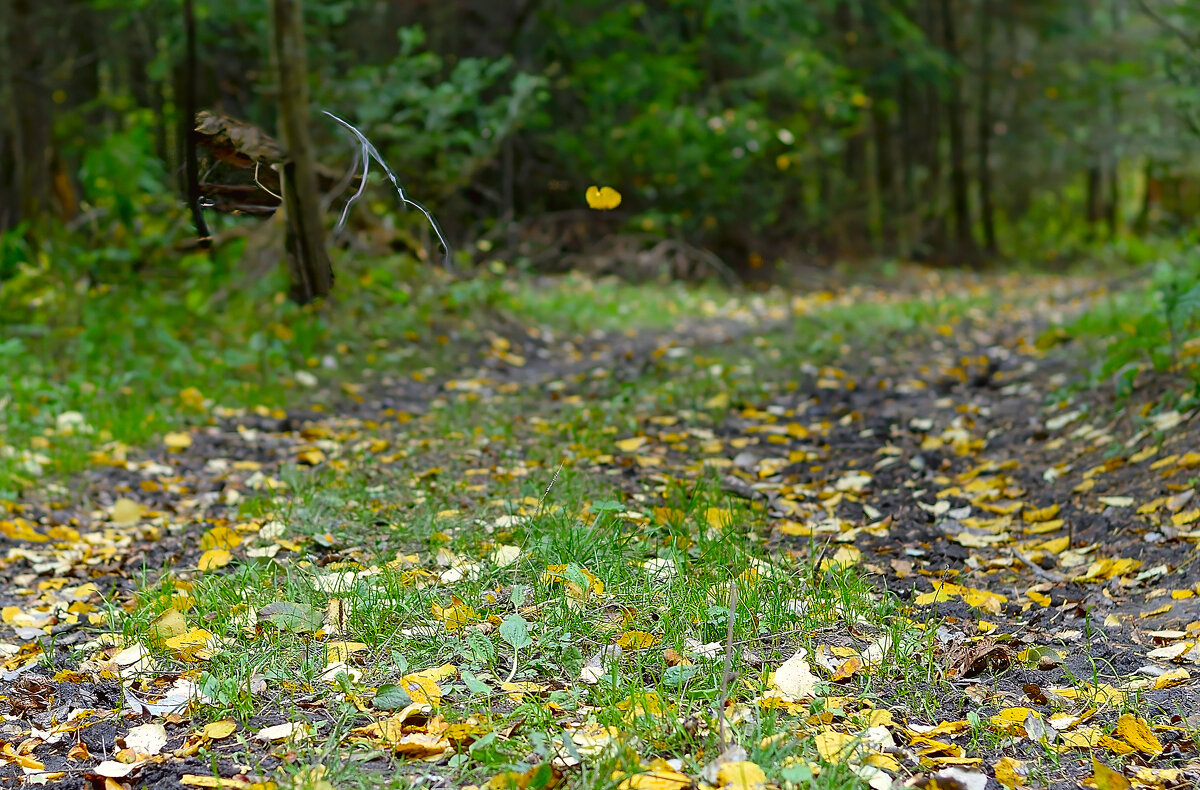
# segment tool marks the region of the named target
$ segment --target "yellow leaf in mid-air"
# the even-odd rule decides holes
[[[704,520],[707,525],[716,529],[724,529],[730,527],[733,522],[733,511],[727,508],[710,507],[706,508]]]
[[[590,208],[600,210],[611,210],[616,208],[620,205],[622,198],[621,194],[610,186],[599,187],[592,185],[587,188],[585,196],[588,204]]]
[[[840,547],[833,553],[832,557],[828,557],[822,560],[820,564],[821,570],[825,571],[834,569],[850,567],[861,561],[862,557],[861,550],[854,546],[850,545],[845,545]]]
[[[511,566],[519,560],[521,552],[520,547],[512,545],[498,544],[493,548],[489,554],[489,559],[498,567],[502,568]]]
[[[1119,717],[1116,728],[1116,734],[1139,751],[1151,755],[1156,755],[1162,752],[1163,747],[1144,720],[1137,718],[1131,714],[1126,713]]]
[[[727,409],[730,405],[730,398],[727,392],[722,392],[713,396],[704,402],[705,409]]]
[[[616,709],[624,714],[627,721],[633,717],[662,717],[669,709],[656,692],[634,692],[627,698],[617,703]]]

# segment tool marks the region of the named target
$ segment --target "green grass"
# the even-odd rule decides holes
[[[326,668],[325,644],[335,634],[291,634],[252,618],[255,610],[283,600],[325,612],[336,598],[342,608],[346,632],[335,638],[369,645],[354,663],[363,676],[340,687],[341,693],[359,693],[395,682],[409,672],[451,663],[478,683],[443,682],[447,722],[525,720],[519,736],[471,748],[452,764],[456,784],[481,783],[498,772],[529,770],[528,755],[562,733],[544,700],[568,711],[594,705],[597,724],[619,726],[624,737],[652,744],[655,755],[684,758],[694,772],[696,754],[712,753],[712,734],[698,736],[689,721],[708,720],[721,693],[719,677],[723,651],[689,671],[671,672],[662,664],[661,649],[688,650],[687,639],[723,643],[727,631],[727,585],[752,568],[760,571],[740,581],[734,640],[738,678],[730,695],[736,701],[765,689],[763,672],[740,661],[748,650],[773,667],[801,646],[815,650],[813,635],[835,627],[841,612],[862,621],[861,628],[901,633],[896,606],[848,568],[824,572],[771,558],[747,533],[766,531],[763,510],[725,499],[710,476],[665,492],[661,499],[672,515],[632,521],[613,503],[620,494],[592,475],[566,474],[551,488],[542,508],[526,505],[527,520],[487,532],[471,526],[475,520],[495,524],[517,507],[498,506],[465,514],[437,516],[459,504],[457,486],[430,485],[415,508],[399,496],[412,491],[405,483],[420,468],[383,472],[366,461],[345,475],[302,475],[292,496],[279,500],[276,515],[314,561],[328,551],[356,558],[322,568],[292,554],[285,562],[245,562],[224,574],[203,574],[191,586],[187,618],[227,645],[206,662],[201,684],[215,699],[207,715],[247,722],[263,704],[249,692],[256,677],[264,679],[274,700],[286,710],[314,695],[327,699],[335,722],[320,734],[332,741],[368,720],[347,704],[338,704],[339,685],[320,679]],[[454,595],[473,608],[479,617],[520,618],[531,642],[514,648],[499,629],[449,630],[434,612]],[[125,638],[151,641],[150,622],[177,601],[174,574],[141,595],[140,607],[122,621]],[[651,650],[627,650],[599,683],[589,686],[576,681],[584,664],[626,632],[651,633],[660,640]],[[750,758],[772,766],[792,754],[816,758],[810,741],[790,739],[751,751]],[[545,479],[488,484],[487,496],[516,502],[542,494]],[[660,714],[632,716],[621,708],[645,694],[648,682],[666,709]],[[451,569],[438,559],[469,563],[466,578],[425,586],[413,582]],[[542,687],[542,695],[514,703],[500,687],[508,678]],[[331,569],[369,569],[373,574],[335,591],[326,586]],[[742,737],[753,744],[789,728],[769,715]],[[488,559],[495,543],[520,547],[518,560],[500,568]],[[592,586],[585,570],[603,582],[603,593],[571,594],[570,585]],[[648,574],[642,564],[651,558],[674,570],[669,578]],[[729,511],[721,527],[709,524],[711,508]],[[845,786],[835,769],[820,787]],[[387,564],[415,553],[415,568]],[[332,547],[321,542],[330,524],[337,524]],[[547,567],[567,565],[557,578],[547,578]],[[634,767],[618,754],[611,767]],[[557,691],[551,683],[575,680]],[[158,654],[170,666],[170,650]]]
[[[153,644],[151,622],[178,601],[177,586],[187,588],[187,624],[210,631],[220,648],[203,665],[202,686],[213,700],[204,716],[214,720],[230,717],[247,726],[263,708],[262,682],[272,703],[303,721],[302,702],[323,699],[329,715],[288,774],[324,763],[332,751],[360,755],[325,776],[337,786],[373,786],[372,745],[346,746],[352,730],[371,721],[354,705],[412,672],[452,663],[459,675],[442,683],[445,722],[483,727],[478,739],[439,769],[458,785],[481,784],[504,772],[525,773],[552,756],[564,714],[620,730],[618,742],[571,777],[576,786],[616,787],[613,772],[639,771],[650,757],[681,760],[684,773],[694,776],[721,751],[713,715],[721,697],[730,584],[739,589],[732,644],[736,677],[726,691],[734,713],[767,689],[767,674],[800,647],[814,651],[852,621],[861,647],[875,640],[889,644],[884,662],[836,693],[856,702],[833,713],[835,721],[852,720],[863,700],[935,721],[946,688],[932,658],[932,625],[914,627],[905,608],[851,567],[815,568],[821,547],[811,546],[807,559],[781,557],[762,543],[771,530],[764,507],[722,493],[717,475],[700,470],[629,491],[580,461],[611,452],[615,439],[636,434],[642,420],[655,416],[684,417],[687,426],[711,426],[723,409],[704,405],[722,393],[747,404],[760,403],[801,364],[833,362],[843,345],[893,332],[897,342],[930,333],[990,304],[981,298],[936,299],[918,304],[847,304],[796,317],[787,333],[711,353],[666,355],[629,381],[583,374],[551,405],[540,387],[493,399],[460,393],[404,427],[403,441],[420,450],[397,463],[383,464],[368,452],[349,457],[342,470],[287,470],[289,491],[242,501],[242,519],[284,524],[284,533],[266,540],[246,531],[250,545],[270,546],[282,538],[298,549],[269,559],[242,560],[220,573],[169,572],[160,585],[142,592],[137,609],[116,619],[124,638]],[[797,733],[791,716],[767,710],[735,727],[749,759],[765,767],[774,782],[803,780],[808,763],[820,763],[812,736]],[[255,613],[280,601],[307,607],[321,619],[336,605],[342,634],[325,623],[319,633],[282,631]],[[585,664],[634,631],[656,637],[653,647],[625,650],[594,685],[578,680]],[[325,679],[329,641],[361,642],[368,647],[351,660],[355,679]],[[814,788],[862,787],[845,765],[824,764]],[[747,353],[768,355],[781,342],[779,379],[753,376]],[[456,597],[473,611],[468,628],[447,628],[444,612]],[[669,669],[662,658],[665,648],[691,654],[695,669]],[[507,680],[534,684],[537,693],[516,701],[502,687]],[[500,467],[474,462],[481,448],[493,446],[507,454]],[[516,562],[502,567],[492,558],[497,545],[518,547]],[[188,669],[161,645],[154,650],[166,668]],[[341,572],[367,573],[335,590],[327,580]],[[716,646],[710,658],[698,658],[691,640]],[[507,737],[488,736],[519,720],[522,726]],[[631,714],[638,703],[658,705],[652,715]],[[670,569],[665,577],[646,572],[645,563]],[[821,695],[807,713],[821,713],[829,697]],[[510,628],[480,626],[488,617]]]
[[[933,659],[933,622],[912,623],[912,612],[854,567],[817,565],[822,546],[785,554],[765,544],[772,524],[765,506],[724,493],[719,472],[703,467],[703,438],[735,409],[764,407],[799,375],[869,349],[877,353],[947,338],[990,313],[1011,309],[1003,292],[930,290],[914,299],[863,290],[754,304],[779,320],[770,332],[717,349],[663,349],[640,367],[603,366],[569,378],[557,389],[538,386],[492,396],[449,392],[417,420],[338,439],[347,448],[378,433],[409,454],[388,463],[367,448],[349,450],[334,464],[282,470],[286,489],[245,496],[235,520],[240,558],[219,572],[150,567],[133,607],[110,609],[110,623],[124,641],[147,644],[161,669],[193,674],[208,700],[199,720],[237,720],[241,749],[204,747],[203,756],[259,765],[262,751],[247,740],[268,712],[312,728],[309,740],[288,745],[295,761],[272,776],[296,787],[373,787],[386,780],[403,787],[405,771],[434,770],[458,785],[483,784],[499,774],[532,772],[564,750],[562,720],[618,729],[619,737],[569,778],[576,786],[613,787],[652,758],[675,760],[693,778],[722,751],[715,711],[725,697],[737,740],[774,783],[805,782],[809,763],[823,766],[812,786],[822,790],[863,786],[848,767],[820,760],[811,730],[798,730],[795,715],[856,722],[871,703],[935,721],[948,688]],[[391,280],[373,267],[360,274],[355,295],[321,313],[239,294],[217,312],[170,312],[187,298],[171,292],[122,311],[119,288],[74,304],[79,313],[43,335],[40,359],[23,344],[13,357],[30,370],[16,398],[24,416],[8,423],[5,442],[43,440],[49,456],[61,442],[79,454],[54,456],[57,473],[83,463],[98,440],[140,441],[205,413],[185,414],[179,391],[191,387],[224,404],[292,405],[304,391],[279,387],[301,369],[350,384],[381,370],[393,376],[454,363],[444,346],[424,341],[446,330],[482,339],[496,310],[571,333],[593,326],[663,328],[679,315],[703,318],[737,312],[705,289],[644,291],[578,279],[434,281],[400,299]],[[370,701],[411,680],[411,674],[447,664],[457,671],[439,683],[444,702],[432,715],[468,733],[447,763],[428,770],[379,760],[381,745],[353,733],[374,719]],[[852,630],[855,647],[886,645],[882,662],[792,713],[756,708],[771,671],[801,647],[809,652]],[[678,420],[681,434],[671,466],[629,482],[616,466],[590,463],[651,420]],[[162,640],[160,617],[174,610],[211,636],[210,654],[198,663]],[[74,405],[101,436],[63,437],[49,418]],[[330,642],[363,643],[340,677],[328,670]],[[90,321],[107,316],[118,343],[106,347]],[[121,360],[131,362],[137,386],[120,392]],[[257,368],[236,364],[248,347],[259,347]],[[731,640],[727,642],[730,588],[738,590]],[[666,649],[689,656],[692,664],[668,667]],[[593,660],[604,669],[587,684],[580,673]],[[733,679],[721,681],[726,651],[732,651]],[[337,371],[324,372],[321,358],[341,354]],[[511,563],[497,560],[499,547],[515,547]],[[507,682],[533,684],[517,699]],[[394,340],[415,332],[411,347]]]
[[[1158,409],[1186,408],[1200,399],[1200,258],[1191,246],[1182,246],[1163,254],[1143,283],[1128,284],[1103,295],[1081,313],[1046,331],[1038,342],[1048,348],[1067,341],[1077,342],[1091,362],[1084,385],[1112,391],[1119,409],[1152,379],[1169,384],[1151,387],[1164,398],[1156,404]]]
[[[142,279],[87,285],[62,281],[55,268],[31,269],[0,284],[0,310],[5,317],[0,363],[9,374],[0,381],[0,497],[27,486],[48,471],[68,473],[87,465],[90,453],[107,446],[111,456],[124,445],[145,443],[166,431],[204,420],[212,406],[274,408],[327,399],[329,391],[381,375],[425,377],[450,374],[465,366],[468,351],[517,326],[542,325],[561,336],[603,329],[662,328],[687,317],[704,318],[732,307],[739,298],[710,288],[691,289],[677,284],[639,287],[578,277],[529,279],[498,276],[485,267],[469,279],[457,280],[406,257],[339,262],[339,289],[329,305],[300,308],[281,298],[286,286],[277,275],[247,284],[215,272],[236,267],[236,246],[213,262],[201,256],[185,256],[175,277],[147,274]]]

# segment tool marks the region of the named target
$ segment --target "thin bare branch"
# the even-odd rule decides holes
[[[1173,33],[1191,49],[1200,49],[1200,37],[1194,36],[1178,25],[1175,21],[1164,15],[1152,6],[1151,0],[1138,0],[1138,4],[1144,13],[1162,27]]]

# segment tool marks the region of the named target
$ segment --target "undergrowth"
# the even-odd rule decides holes
[[[1117,409],[1123,408],[1135,394],[1153,388],[1160,408],[1185,407],[1200,398],[1200,253],[1187,243],[1164,253],[1149,268],[1150,273],[1144,280],[1118,286],[1108,290],[1081,313],[1044,332],[1038,342],[1044,349],[1073,340],[1081,344],[1090,375],[1079,383],[1086,387],[1110,387]]]

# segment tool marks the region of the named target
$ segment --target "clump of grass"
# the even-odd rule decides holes
[[[1126,403],[1148,376],[1170,379],[1184,385],[1166,388],[1160,408],[1184,407],[1200,398],[1200,257],[1190,245],[1174,251],[1157,262],[1145,284],[1121,288],[1107,293],[1079,315],[1043,333],[1038,342],[1047,348],[1072,339],[1083,345],[1091,362],[1086,385],[1111,387],[1119,409]]]

